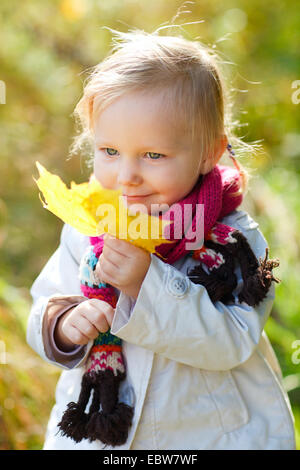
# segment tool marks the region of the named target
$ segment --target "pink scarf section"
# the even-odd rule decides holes
[[[232,232],[232,228],[220,223],[216,225],[217,221],[221,219],[238,207],[241,203],[243,198],[242,194],[235,196],[232,195],[240,190],[240,174],[236,169],[226,166],[216,165],[212,171],[200,178],[190,193],[180,201],[170,207],[170,209],[162,215],[162,219],[173,220],[174,224],[171,226],[169,239],[174,240],[174,244],[163,244],[158,247],[156,251],[161,255],[167,263],[172,264],[177,260],[188,253],[186,246],[193,241],[193,236],[197,229],[197,224],[203,224],[203,235],[204,239],[211,239],[225,245],[228,241],[228,234]],[[193,207],[192,216],[192,222],[186,231],[183,229],[186,222],[182,216],[185,204],[189,204]],[[174,227],[181,223],[182,225],[182,239],[174,239]],[[204,208],[204,212],[199,210],[201,204]],[[212,229],[214,229],[215,239],[212,235]],[[197,210],[200,217],[197,218]]]

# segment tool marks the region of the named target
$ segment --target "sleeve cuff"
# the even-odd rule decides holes
[[[117,303],[114,316],[113,321],[111,325],[111,330],[112,334],[119,330],[129,322],[132,312],[136,303],[136,301],[134,298],[130,297],[125,294],[121,292]]]
[[[68,368],[72,368],[80,362],[86,354],[87,346],[74,346],[74,349],[68,352],[63,351],[58,348],[55,342],[54,333],[57,322],[60,317],[69,310],[85,300],[87,299],[82,296],[52,296],[49,300],[44,313],[43,320],[42,335],[45,352],[48,358],[53,361]]]
[[[68,358],[70,359],[81,350],[85,347],[80,345],[75,345],[73,349],[67,352],[59,349],[56,344],[54,336],[54,332],[58,321],[61,316],[65,313],[70,310],[74,307],[78,305],[79,304],[74,304],[62,310],[53,320],[50,326],[49,331],[49,342],[52,350],[55,356],[59,355],[67,359]]]

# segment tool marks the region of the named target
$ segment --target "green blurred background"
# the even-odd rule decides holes
[[[284,385],[289,394],[295,418],[297,443],[300,449],[300,363],[300,355],[293,347],[293,342],[300,339],[299,239],[300,219],[300,133],[299,129],[300,115],[300,72],[300,13],[298,0],[206,1],[184,2],[175,0],[26,0],[0,0],[0,112],[1,125],[0,140],[0,240],[1,254],[0,277],[0,449],[41,449],[48,416],[54,401],[55,386],[60,370],[42,361],[26,344],[25,334],[31,299],[29,292],[31,284],[58,245],[62,223],[42,207],[33,178],[38,176],[34,161],[39,161],[50,171],[60,175],[68,184],[72,179],[78,183],[88,180],[89,171],[81,154],[68,159],[68,152],[75,130],[72,112],[81,94],[85,71],[100,61],[111,47],[111,34],[104,26],[124,31],[135,27],[149,32],[171,21],[180,6],[184,6],[176,24],[205,20],[201,23],[182,26],[174,30],[191,40],[197,38],[211,46],[215,44],[218,51],[229,64],[230,85],[236,97],[235,111],[241,126],[238,133],[246,142],[261,141],[264,152],[240,161],[254,171],[244,206],[258,222],[269,243],[271,257],[279,257],[282,265],[273,273],[283,281],[276,286],[277,298],[266,328],[281,365],[284,377]]]

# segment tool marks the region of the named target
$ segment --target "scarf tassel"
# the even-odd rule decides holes
[[[221,254],[225,262],[217,268],[211,269],[210,274],[206,273],[199,264],[186,273],[192,282],[203,285],[206,289],[212,302],[221,301],[226,304],[235,302],[232,293],[238,284],[234,270],[235,261],[239,261],[243,282],[242,290],[238,295],[238,299],[240,303],[245,302],[250,306],[256,307],[266,296],[273,280],[278,284],[281,280],[273,276],[272,270],[280,265],[278,259],[268,259],[269,250],[266,248],[265,258],[258,261],[247,240],[240,231],[236,230],[231,234],[237,242],[230,242],[225,245],[209,240],[205,241],[205,247],[213,250],[217,253]]]
[[[67,409],[64,413],[62,418],[58,425],[62,435],[72,438],[77,443],[81,441],[82,439],[87,438],[86,429],[89,417],[85,412],[86,406],[89,400],[91,389],[91,384],[86,375],[84,373],[81,384],[81,389],[78,401],[79,403],[71,402],[67,405]]]
[[[118,398],[119,382],[124,379],[124,374],[118,372],[115,376],[112,370],[107,369],[103,371],[93,371],[87,372],[82,376],[81,390],[77,404],[73,402],[68,404],[67,409],[58,425],[63,435],[72,438],[75,442],[79,442],[83,439],[89,439],[91,442],[97,439],[104,443],[112,446],[121,445],[126,442],[128,435],[128,431],[132,423],[133,413],[133,408],[124,403],[119,403]],[[84,412],[88,403],[92,392],[93,392],[92,402],[88,413]]]
[[[218,269],[213,269],[208,275],[201,266],[202,265],[198,265],[188,271],[187,275],[192,282],[196,284],[200,284],[205,287],[212,302],[221,301],[226,304],[234,301],[234,297],[231,293],[237,285],[237,281],[234,272],[227,267],[223,267]]]
[[[221,301],[225,304],[234,302],[234,298],[232,294],[237,285],[237,279],[234,270],[234,259],[230,254],[226,246],[209,240],[205,240],[205,248],[211,251],[216,255],[219,254],[224,261],[218,268],[211,268],[208,274],[200,264],[189,270],[187,274],[191,281],[196,284],[200,284],[205,287],[212,302]]]
[[[258,261],[250,247],[249,243],[242,233],[237,231],[232,235],[236,238],[238,247],[236,254],[240,264],[243,281],[242,291],[238,295],[239,302],[245,302],[251,306],[257,306],[266,297],[272,281],[280,284],[281,280],[273,276],[272,270],[280,265],[279,259],[268,259],[269,251],[268,247],[266,247],[264,260],[260,257]]]

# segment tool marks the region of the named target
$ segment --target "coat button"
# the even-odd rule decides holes
[[[185,279],[183,278],[177,277],[175,277],[170,281],[169,288],[172,294],[176,296],[180,296],[185,294],[188,288],[188,285]]]

